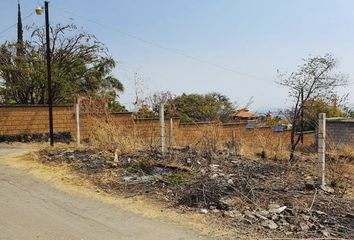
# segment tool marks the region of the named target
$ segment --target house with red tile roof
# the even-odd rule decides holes
[[[231,115],[233,120],[238,121],[243,121],[248,122],[246,121],[254,120],[254,121],[258,120],[259,116],[256,114],[251,112],[246,108],[242,108]]]

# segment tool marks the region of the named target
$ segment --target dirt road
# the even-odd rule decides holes
[[[208,239],[180,226],[154,219],[148,219],[111,205],[87,198],[78,196],[74,196],[68,193],[61,192],[51,187],[44,182],[32,177],[21,170],[13,168],[3,163],[12,159],[14,155],[24,153],[31,150],[27,147],[20,147],[0,144],[0,240],[8,239],[15,240],[39,239],[72,240],[89,240],[94,239],[101,240],[140,239],[145,240],[204,239]]]

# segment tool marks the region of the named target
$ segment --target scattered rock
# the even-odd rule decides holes
[[[234,183],[232,179],[228,179],[227,182],[228,184],[233,185],[234,185]]]
[[[328,237],[332,236],[331,235],[329,231],[325,230],[320,230],[320,232],[323,236]]]
[[[249,219],[254,220],[256,220],[257,219],[253,213],[247,210],[245,211],[244,212],[244,216]]]
[[[226,216],[233,218],[242,218],[243,216],[240,212],[236,210],[231,210],[233,211],[225,211],[222,213]]]
[[[302,232],[303,231],[308,231],[310,228],[306,223],[302,222],[300,222],[299,226]]]
[[[283,212],[287,207],[288,206],[283,206],[281,207],[269,209],[270,212],[279,214]]]
[[[208,209],[200,209],[200,213],[205,214],[207,214],[209,212]]]
[[[263,216],[268,217],[269,215],[269,211],[264,210],[260,210],[262,211],[259,211],[259,215],[260,214]]]
[[[218,209],[212,209],[211,212],[214,213],[219,213],[221,211]]]
[[[273,230],[278,228],[278,226],[274,221],[270,220],[266,220],[262,222],[261,225],[266,228]]]
[[[219,175],[215,173],[215,175],[214,173],[211,177],[211,179],[215,179],[218,178]]]
[[[154,179],[154,177],[152,176],[124,176],[122,177],[124,181],[129,183],[136,184],[141,183],[148,182]]]
[[[257,217],[260,219],[264,220],[268,220],[266,219],[268,218],[262,215],[258,212],[256,212],[255,215]]]
[[[277,223],[283,226],[289,226],[290,224],[284,219],[282,219]]]
[[[318,215],[326,216],[327,214],[324,212],[320,211],[316,210],[318,211],[313,211]]]
[[[278,221],[280,219],[280,215],[276,214],[275,214],[271,216],[271,220],[276,221]]]
[[[242,221],[243,223],[251,225],[253,224],[251,220],[246,218],[243,218]]]

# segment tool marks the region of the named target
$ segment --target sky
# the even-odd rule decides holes
[[[120,97],[120,101],[132,110],[136,89],[142,95],[147,96],[157,91],[169,91],[174,94],[220,92],[242,107],[253,97],[252,110],[260,112],[271,109],[288,107],[292,102],[287,95],[287,89],[276,84],[278,70],[285,72],[296,71],[297,67],[303,63],[302,58],[330,53],[335,56],[339,63],[338,71],[349,75],[349,81],[354,82],[354,1],[350,0],[194,0],[51,0],[50,4],[50,24],[73,22],[88,32],[94,34],[107,48],[118,64],[113,74],[125,85],[125,91]],[[0,32],[17,22],[17,0],[0,0]],[[38,5],[43,5],[43,1],[33,0],[20,0],[23,18],[33,12]],[[0,34],[0,42],[16,38],[16,26]],[[341,94],[349,93],[349,102],[354,105],[354,83],[339,90]],[[24,20],[24,25],[34,23],[44,25],[44,17],[33,15]],[[134,82],[136,72],[138,76],[138,88]]]

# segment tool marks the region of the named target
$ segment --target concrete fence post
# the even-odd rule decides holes
[[[174,144],[174,134],[173,123],[173,119],[174,118],[170,117],[169,126],[169,144],[171,149],[173,148]]]
[[[165,154],[166,143],[165,134],[165,129],[164,112],[164,105],[162,102],[160,105],[159,117],[160,119],[160,129],[161,145],[161,152],[164,157]]]
[[[75,114],[76,130],[76,140],[78,147],[80,144],[80,99],[78,98],[76,99],[75,110]]]
[[[326,133],[326,114],[324,113],[320,113],[319,115],[318,134],[317,139],[318,137],[318,152],[320,167],[320,184],[321,188],[325,188],[325,155],[326,149],[325,145]]]

